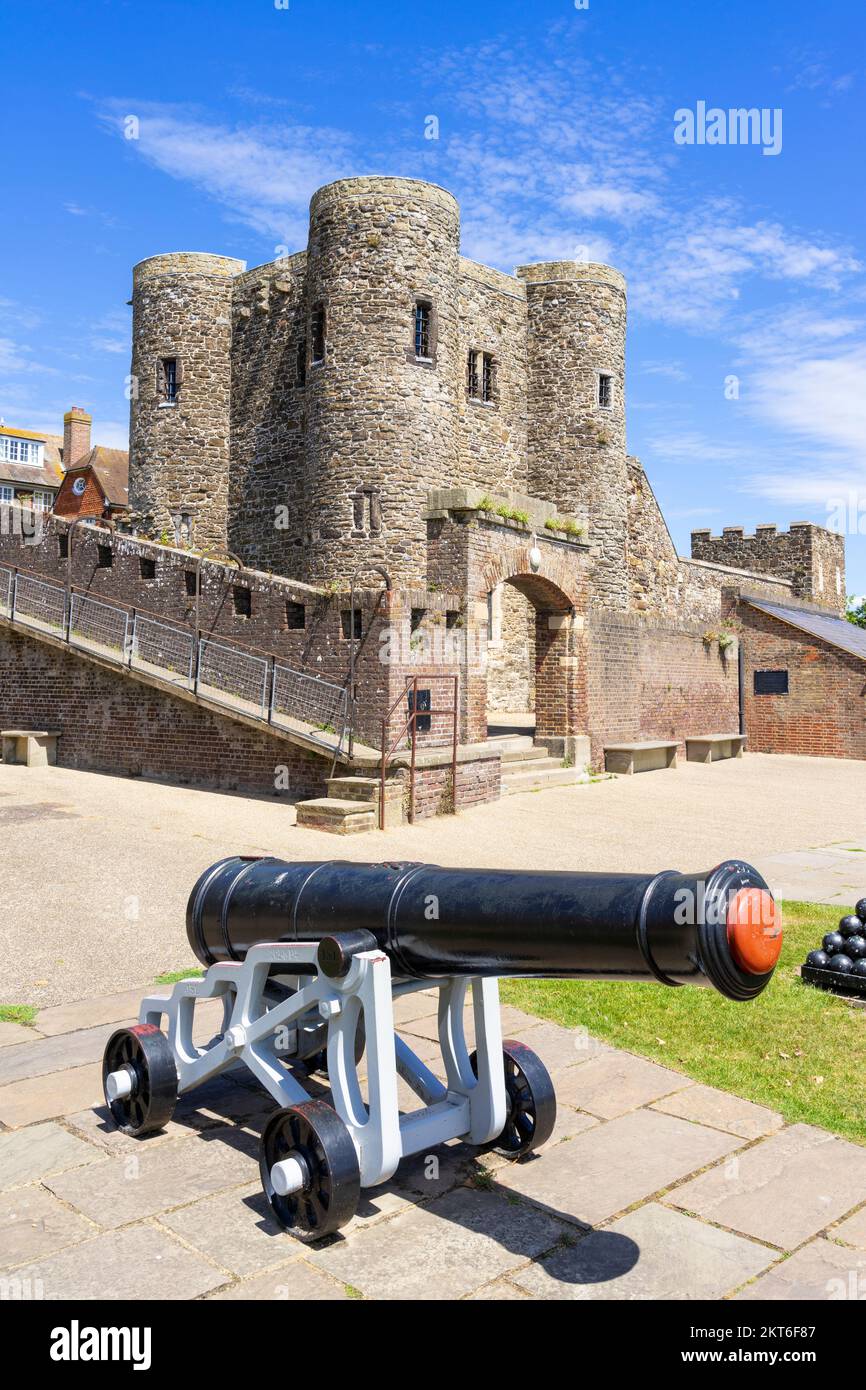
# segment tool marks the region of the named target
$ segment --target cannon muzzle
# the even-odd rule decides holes
[[[313,942],[355,934],[355,940],[386,953],[396,976],[414,980],[465,976],[653,980],[669,985],[710,985],[734,1001],[756,997],[769,983],[781,950],[782,932],[778,908],[762,876],[746,862],[726,861],[704,874],[684,874],[671,870],[652,875],[465,869],[410,863],[361,864],[343,861],[290,863],[272,857],[222,859],[203,874],[193,890],[187,910],[187,937],[203,965],[242,960],[250,947],[269,942]]]

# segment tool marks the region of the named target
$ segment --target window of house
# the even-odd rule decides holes
[[[198,574],[196,570],[187,569],[184,574],[186,594],[191,597],[196,597],[198,590]]]
[[[303,387],[306,383],[307,345],[306,339],[302,339],[298,345],[296,363],[296,386]]]
[[[484,353],[482,356],[482,366],[481,399],[486,402],[490,402],[493,398],[494,380],[494,360],[491,354]]]
[[[58,535],[58,550],[59,558],[64,559],[68,559],[69,549],[69,538],[68,531]]]
[[[754,695],[789,694],[789,673],[787,669],[776,669],[774,670],[754,670]]]
[[[311,334],[312,346],[311,361],[316,364],[325,361],[326,349],[326,314],[323,306],[317,306],[313,311],[311,319]]]
[[[422,607],[414,607],[411,609],[410,622],[410,629],[412,633],[416,632],[421,626],[426,616],[426,609]]]
[[[243,585],[233,585],[233,603],[235,616],[246,618],[250,618],[252,609],[251,600],[251,590],[247,587]]]
[[[179,364],[177,358],[159,358],[158,369],[157,394],[164,403],[171,404],[176,403],[180,384]]]
[[[286,601],[286,625],[288,630],[301,630],[305,629],[306,623],[306,612],[304,604],[291,601]]]
[[[362,611],[358,607],[354,611],[354,632],[352,629],[352,609],[341,610],[341,625],[343,638],[348,640],[351,636],[358,640],[362,635]]]
[[[0,486],[0,503],[5,504],[11,504],[14,500],[14,489],[10,486],[4,486]]]
[[[97,546],[97,568],[111,568],[113,564],[113,554],[111,546],[101,544]]]
[[[53,494],[45,491],[35,491],[33,495],[33,510],[43,512],[47,512],[51,510],[53,502]]]
[[[155,559],[146,557],[140,557],[140,577],[144,580],[153,580],[156,576],[156,563]]]
[[[425,300],[418,300],[415,307],[414,336],[415,357],[430,360],[432,356],[431,322],[432,312],[432,304]]]
[[[608,374],[599,374],[598,381],[598,405],[602,408],[611,408],[613,404],[613,377]]]
[[[193,536],[193,519],[190,513],[181,512],[172,514],[172,521],[175,534],[175,541],[178,546],[187,546],[192,544]]]

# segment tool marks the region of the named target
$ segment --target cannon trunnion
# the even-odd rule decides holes
[[[618,875],[453,869],[419,864],[294,863],[238,857],[220,861],[202,875],[188,900],[187,927],[190,945],[206,969],[205,978],[180,981],[168,998],[154,996],[143,1000],[137,1027],[119,1030],[108,1040],[103,1065],[105,1095],[116,1123],[128,1134],[144,1135],[168,1123],[178,1096],[231,1067],[246,1066],[280,1106],[264,1129],[260,1155],[261,1182],[273,1212],[286,1229],[305,1240],[317,1240],[346,1224],[355,1212],[361,1189],[387,1181],[402,1159],[456,1137],[515,1159],[543,1145],[553,1131],[557,1109],[553,1087],[542,1061],[521,1041],[501,1039],[498,977],[646,980],[674,986],[710,985],[734,1000],[751,1000],[768,985],[782,945],[776,905],[762,877],[747,864],[730,860],[705,874]],[[432,987],[438,991],[439,1074],[428,1066],[399,1033],[407,996]],[[214,997],[223,1001],[222,1031],[205,1047],[192,1041],[196,1002]],[[470,1054],[464,1031],[464,1004],[471,988],[476,1046]],[[420,1101],[408,1113],[398,1097],[398,1076]],[[330,1101],[326,1103],[312,1077],[326,1069]]]

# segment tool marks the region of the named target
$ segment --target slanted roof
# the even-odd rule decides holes
[[[783,606],[755,598],[743,598],[748,605],[799,630],[857,658],[866,661],[866,629],[860,628],[846,619],[829,614]]]
[[[13,484],[20,487],[32,486],[37,489],[49,488],[55,491],[59,488],[63,478],[63,471],[61,462],[63,435],[37,434],[32,432],[4,427],[0,433],[20,438],[32,439],[44,443],[43,456],[43,465],[38,467],[31,465],[12,462],[6,460],[0,461],[0,482]]]
[[[71,476],[91,468],[106,499],[112,507],[128,507],[128,453],[124,450],[95,445],[86,456],[79,460],[67,473]]]

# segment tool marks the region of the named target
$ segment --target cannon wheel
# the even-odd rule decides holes
[[[506,1039],[503,1044],[507,1106],[506,1122],[501,1134],[486,1147],[507,1158],[516,1159],[542,1146],[550,1137],[554,1129],[557,1111],[555,1091],[549,1072],[539,1057],[528,1047],[519,1041]],[[477,1075],[476,1055],[474,1051],[470,1059],[473,1070]]]
[[[303,1242],[310,1243],[332,1234],[347,1223],[355,1213],[360,1196],[360,1171],[357,1153],[348,1130],[334,1110],[322,1101],[314,1100],[276,1111],[262,1133],[260,1152],[260,1171],[264,1191],[272,1211],[283,1228]],[[289,1158],[300,1160],[305,1175],[303,1189],[286,1196],[277,1194],[271,1175],[274,1164]]]
[[[177,1071],[171,1047],[162,1032],[153,1024],[143,1024],[118,1030],[109,1039],[103,1056],[102,1075],[106,1103],[118,1128],[128,1135],[143,1136],[162,1129],[170,1120],[176,1107],[178,1082]],[[132,1093],[127,1098],[111,1100],[105,1089],[107,1074],[128,1068],[133,1078]]]
[[[319,1073],[327,1076],[328,1072],[327,1059],[327,1046],[303,1059],[304,1065],[307,1070],[308,1074]],[[360,1012],[358,1020],[355,1039],[355,1061],[356,1065],[360,1063],[364,1055],[366,1044],[366,1032],[363,1012]]]

